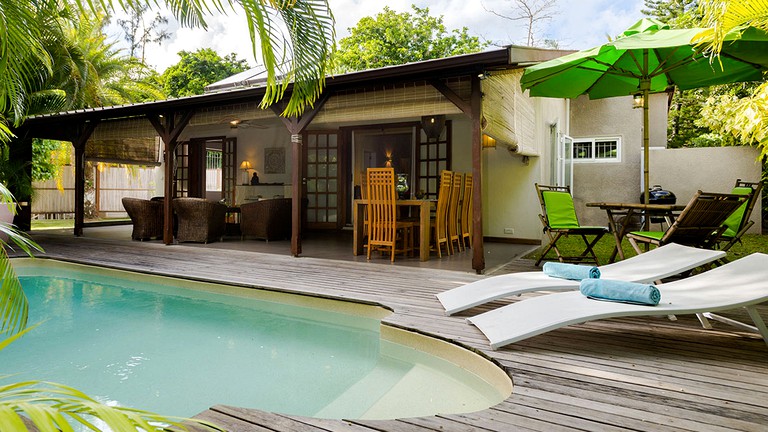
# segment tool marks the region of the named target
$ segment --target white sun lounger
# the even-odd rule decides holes
[[[648,306],[590,299],[578,292],[555,293],[523,300],[467,319],[484,333],[493,349],[572,324],[613,317],[693,314],[745,307],[755,325],[752,329],[761,334],[768,345],[768,329],[755,308],[757,304],[768,301],[768,254],[755,253],[748,256],[708,271],[683,279],[663,284],[657,286],[661,294],[661,300],[658,306]]]
[[[671,243],[625,260],[599,267],[602,279],[612,279],[632,282],[651,283],[695,268],[722,258],[727,254],[724,252],[690,247]],[[504,297],[540,290],[577,290],[580,282],[547,276],[541,271],[494,276],[471,283],[437,294],[437,297],[449,315]]]

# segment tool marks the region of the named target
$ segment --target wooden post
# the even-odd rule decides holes
[[[470,98],[472,133],[472,161],[473,183],[473,198],[472,206],[473,218],[472,243],[473,249],[472,268],[480,275],[485,268],[483,237],[482,214],[482,170],[481,163],[482,159],[481,126],[481,117],[482,97],[480,77],[476,74],[473,74],[471,80],[471,94]]]
[[[85,186],[85,154],[86,144],[99,122],[98,120],[79,125],[77,135],[72,141],[75,153],[75,180],[74,203],[75,207],[74,236],[83,236],[84,218],[84,202],[85,196],[84,192]]]
[[[13,139],[8,146],[8,155],[9,161],[23,167],[26,174],[31,182],[32,166],[32,139],[18,134],[16,139]],[[20,230],[27,231],[31,230],[31,207],[32,197],[28,194],[22,194],[22,190],[13,188],[12,192],[17,203],[17,213],[13,219],[13,224],[17,226]]]
[[[289,118],[282,116],[283,107],[279,104],[275,104],[270,107],[273,111],[283,123],[291,135],[292,153],[292,222],[291,253],[294,257],[298,257],[302,251],[301,242],[301,229],[303,194],[303,181],[302,170],[303,166],[302,155],[302,133],[311,122],[328,99],[328,94],[323,94],[315,103],[312,108],[299,117],[293,117]]]
[[[75,161],[74,206],[75,206],[74,235],[77,236],[82,236],[83,232],[84,218],[84,199],[85,177],[85,162],[84,157],[85,147],[84,143],[79,144],[74,143]]]
[[[163,115],[147,114],[147,118],[153,126],[164,143],[164,150],[163,157],[165,166],[164,185],[164,225],[163,238],[164,244],[169,245],[173,243],[173,216],[172,201],[174,189],[173,188],[173,168],[175,153],[175,149],[179,136],[191,119],[194,114],[194,110],[180,112],[181,116],[177,125],[175,118],[177,113],[174,111],[168,112]]]
[[[302,208],[303,177],[302,174],[302,168],[303,164],[302,159],[303,154],[302,149],[302,135],[298,133],[291,134],[292,152],[292,198],[292,216],[291,253],[294,257],[298,257],[302,253],[301,236]]]
[[[481,125],[482,115],[482,93],[479,75],[476,73],[471,75],[471,92],[469,104],[465,101],[442,81],[438,79],[429,80],[430,84],[455,105],[471,120],[471,144],[473,183],[473,194],[472,211],[473,215],[472,244],[473,255],[472,262],[472,268],[480,275],[485,267],[482,222],[482,181],[481,174],[482,146],[481,139],[482,129]]]

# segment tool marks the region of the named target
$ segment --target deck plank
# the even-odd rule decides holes
[[[465,272],[314,258],[299,258],[255,252],[194,247],[166,246],[158,243],[42,235],[34,236],[44,246],[48,257],[125,269],[197,279],[223,281],[244,286],[380,304],[394,311],[383,320],[385,324],[430,334],[484,354],[505,369],[514,382],[513,394],[499,405],[479,412],[410,419],[376,421],[314,419],[218,405],[200,414],[198,418],[219,422],[231,431],[338,431],[342,432],[523,431],[607,430],[654,431],[700,430],[725,431],[733,430],[762,431],[768,421],[768,348],[759,337],[715,322],[713,330],[703,330],[694,317],[681,315],[676,322],[662,317],[638,317],[601,320],[563,328],[516,343],[497,351],[492,351],[481,332],[466,322],[465,317],[539,294],[497,301],[454,316],[445,316],[434,294],[483,277]],[[498,268],[497,273],[536,270],[530,260],[516,260]],[[741,310],[726,314],[737,319],[748,318]],[[768,318],[768,304],[757,307],[763,316]]]

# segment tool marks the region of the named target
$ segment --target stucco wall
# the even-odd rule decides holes
[[[641,163],[643,134],[643,109],[632,109],[632,96],[591,100],[583,96],[571,102],[571,112],[570,135],[575,138],[619,136],[622,142],[620,162],[574,163],[574,177],[573,194],[581,224],[590,225],[605,225],[605,211],[586,207],[584,203],[601,201],[638,202],[642,181]],[[651,95],[649,111],[650,135],[650,147],[666,147],[667,101],[666,94]]]
[[[535,143],[524,143],[529,147],[539,149],[540,157],[529,157],[525,163],[522,155],[510,153],[504,145],[482,150],[483,176],[483,213],[484,235],[492,237],[539,240],[542,232],[538,216],[540,209],[534,186],[536,182],[549,183],[551,170],[549,156],[551,152],[550,125],[559,123],[561,131],[566,129],[567,120],[566,101],[559,99],[533,98],[536,108]],[[505,228],[512,229],[513,233],[505,232]]]
[[[661,149],[653,149],[650,153],[649,173],[651,185],[658,184],[676,194],[678,204],[686,204],[697,191],[730,193],[737,178],[751,182],[759,181],[761,177],[761,165],[759,161],[759,150],[752,147],[712,147],[710,148]],[[761,233],[761,208],[759,199],[753,211],[751,218],[755,223],[749,232]]]

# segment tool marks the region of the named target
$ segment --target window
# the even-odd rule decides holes
[[[600,138],[574,138],[573,143],[573,156],[574,162],[620,162],[621,137],[602,137]]]

